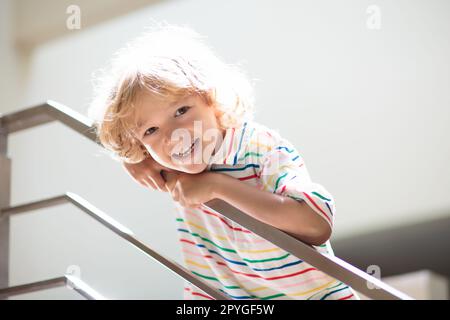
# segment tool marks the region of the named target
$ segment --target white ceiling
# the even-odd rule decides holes
[[[24,49],[36,46],[38,44],[63,35],[71,31],[66,26],[66,21],[71,14],[66,13],[67,9],[70,5],[76,5],[80,8],[81,18],[81,28],[88,27],[98,23],[156,3],[165,0],[129,0],[125,1],[121,0],[51,0],[17,0],[13,2],[15,7],[14,28],[16,43],[19,47]]]

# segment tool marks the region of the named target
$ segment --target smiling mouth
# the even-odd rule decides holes
[[[186,157],[192,153],[192,152],[198,144],[199,140],[199,138],[198,138],[194,140],[194,141],[186,150],[182,152],[174,153],[172,155],[173,157],[178,159],[182,159]]]

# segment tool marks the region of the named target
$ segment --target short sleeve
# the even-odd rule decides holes
[[[287,141],[283,139],[276,139],[272,147],[259,158],[259,166],[257,174],[261,184],[262,189],[274,193],[290,197],[299,201],[304,201],[320,216],[327,221],[331,228],[333,228],[334,222],[335,206],[333,197],[322,185],[312,182],[303,158],[293,146]]]

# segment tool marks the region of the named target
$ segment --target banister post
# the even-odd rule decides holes
[[[8,207],[10,204],[11,160],[7,156],[7,140],[8,136],[6,132],[2,130],[1,117],[0,118],[0,208]],[[0,288],[5,288],[9,286],[9,238],[10,222],[8,214],[4,215],[3,216],[0,211]]]

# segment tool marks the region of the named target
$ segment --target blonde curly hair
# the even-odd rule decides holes
[[[171,100],[175,100],[190,94],[198,94],[210,105],[214,106],[217,111],[219,124],[223,129],[235,127],[252,118],[254,101],[253,86],[245,74],[238,66],[224,63],[204,42],[201,36],[189,27],[163,24],[151,28],[116,52],[107,68],[101,69],[93,76],[95,94],[88,110],[88,115],[94,122],[96,133],[101,144],[109,151],[114,159],[129,163],[141,162],[149,155],[142,144],[136,137],[133,131],[136,127],[135,104],[138,94],[143,89]]]

